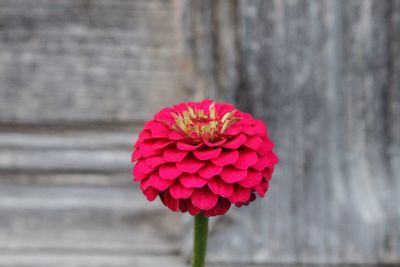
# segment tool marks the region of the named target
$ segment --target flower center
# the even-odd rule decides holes
[[[172,127],[172,129],[183,132],[190,137],[194,139],[203,138],[214,141],[220,139],[224,133],[231,125],[240,120],[240,118],[234,116],[236,110],[226,112],[221,119],[216,111],[215,105],[214,101],[210,106],[208,111],[206,112],[202,109],[193,108],[188,106],[186,110],[181,113],[174,113],[172,114],[175,120],[175,123]]]

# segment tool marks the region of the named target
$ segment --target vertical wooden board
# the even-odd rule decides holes
[[[183,88],[180,79],[180,69],[182,49],[178,22],[179,10],[176,0],[162,1],[158,0],[144,1],[116,0],[94,1],[89,0],[55,1],[24,0],[10,1],[0,1],[0,122],[37,123],[44,123],[86,121],[133,121],[146,119],[161,107],[190,97],[192,92]]]
[[[399,151],[399,121],[396,116],[399,105],[399,74],[398,67],[399,39],[399,4],[395,1],[304,1],[300,0],[280,1],[250,1],[239,1],[239,19],[237,31],[239,46],[235,48],[241,67],[237,74],[241,77],[232,88],[238,106],[267,121],[277,151],[281,159],[265,201],[257,201],[248,208],[232,210],[229,215],[217,220],[210,240],[209,257],[210,261],[267,262],[360,263],[384,263],[400,261],[399,232],[398,224],[400,212],[394,203],[399,193],[398,158]],[[217,84],[216,91],[221,90],[215,80],[231,78],[214,75],[205,78]],[[218,84],[230,84],[225,81]]]

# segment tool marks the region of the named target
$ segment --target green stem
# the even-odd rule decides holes
[[[194,232],[192,266],[193,267],[204,267],[206,251],[207,246],[208,224],[208,218],[206,217],[201,213],[197,215],[196,214],[194,221]]]

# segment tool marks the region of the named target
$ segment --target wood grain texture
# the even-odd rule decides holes
[[[178,21],[179,13],[176,0],[154,0],[150,1],[110,0],[102,1],[80,0],[44,0],[23,0],[11,1],[5,0],[0,3],[0,122],[27,123],[49,123],[101,121],[143,121],[163,106],[172,104],[190,97],[193,92],[182,87],[180,76],[182,48]]]
[[[103,254],[107,255],[118,254],[124,254],[133,255],[138,254],[171,255],[178,252],[181,230],[181,223],[179,215],[169,212],[158,202],[149,204],[138,188],[131,186],[120,187],[72,186],[22,186],[2,185],[0,191],[0,262],[3,255],[21,254],[58,253],[64,253]]]
[[[274,1],[250,0],[242,1],[203,3],[203,9],[196,9],[197,1],[188,1],[189,11],[202,14],[212,11],[215,17],[196,27],[203,28],[211,21],[214,34],[219,36],[223,27],[215,22],[226,20],[227,13],[218,12],[225,4],[224,10],[232,9],[237,19],[237,29],[230,35],[238,45],[224,46],[239,61],[235,78],[220,75],[211,68],[220,61],[220,57],[210,57],[206,68],[209,72],[199,69],[199,76],[205,79],[204,84],[213,84],[214,93],[223,97],[226,83],[233,92],[225,96],[227,100],[234,99],[239,107],[266,121],[276,145],[276,150],[281,159],[265,201],[259,201],[244,209],[235,209],[227,216],[218,220],[210,241],[209,254],[210,261],[305,263],[400,263],[400,211],[396,204],[400,193],[399,156],[400,151],[398,114],[400,102],[399,63],[400,1],[338,1],[334,0],[316,1]],[[205,55],[219,54],[220,41],[214,41],[213,46],[203,47]],[[192,45],[196,52],[205,40],[194,40]]]

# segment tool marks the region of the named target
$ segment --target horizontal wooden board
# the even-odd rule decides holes
[[[182,65],[182,46],[180,40],[178,17],[179,12],[176,0],[132,1],[128,0],[76,1],[18,0],[16,1],[1,1],[0,9],[0,122],[23,123],[48,123],[98,121],[110,122],[143,120],[148,118],[155,112],[163,107],[188,98],[193,92],[182,87],[180,75]]]
[[[130,255],[143,253],[148,254],[169,254],[178,252],[181,234],[182,224],[179,215],[169,211],[157,201],[149,204],[138,188],[134,186],[119,187],[41,186],[1,186],[0,191],[0,254],[49,252],[56,253],[96,253],[105,254],[122,253]]]

